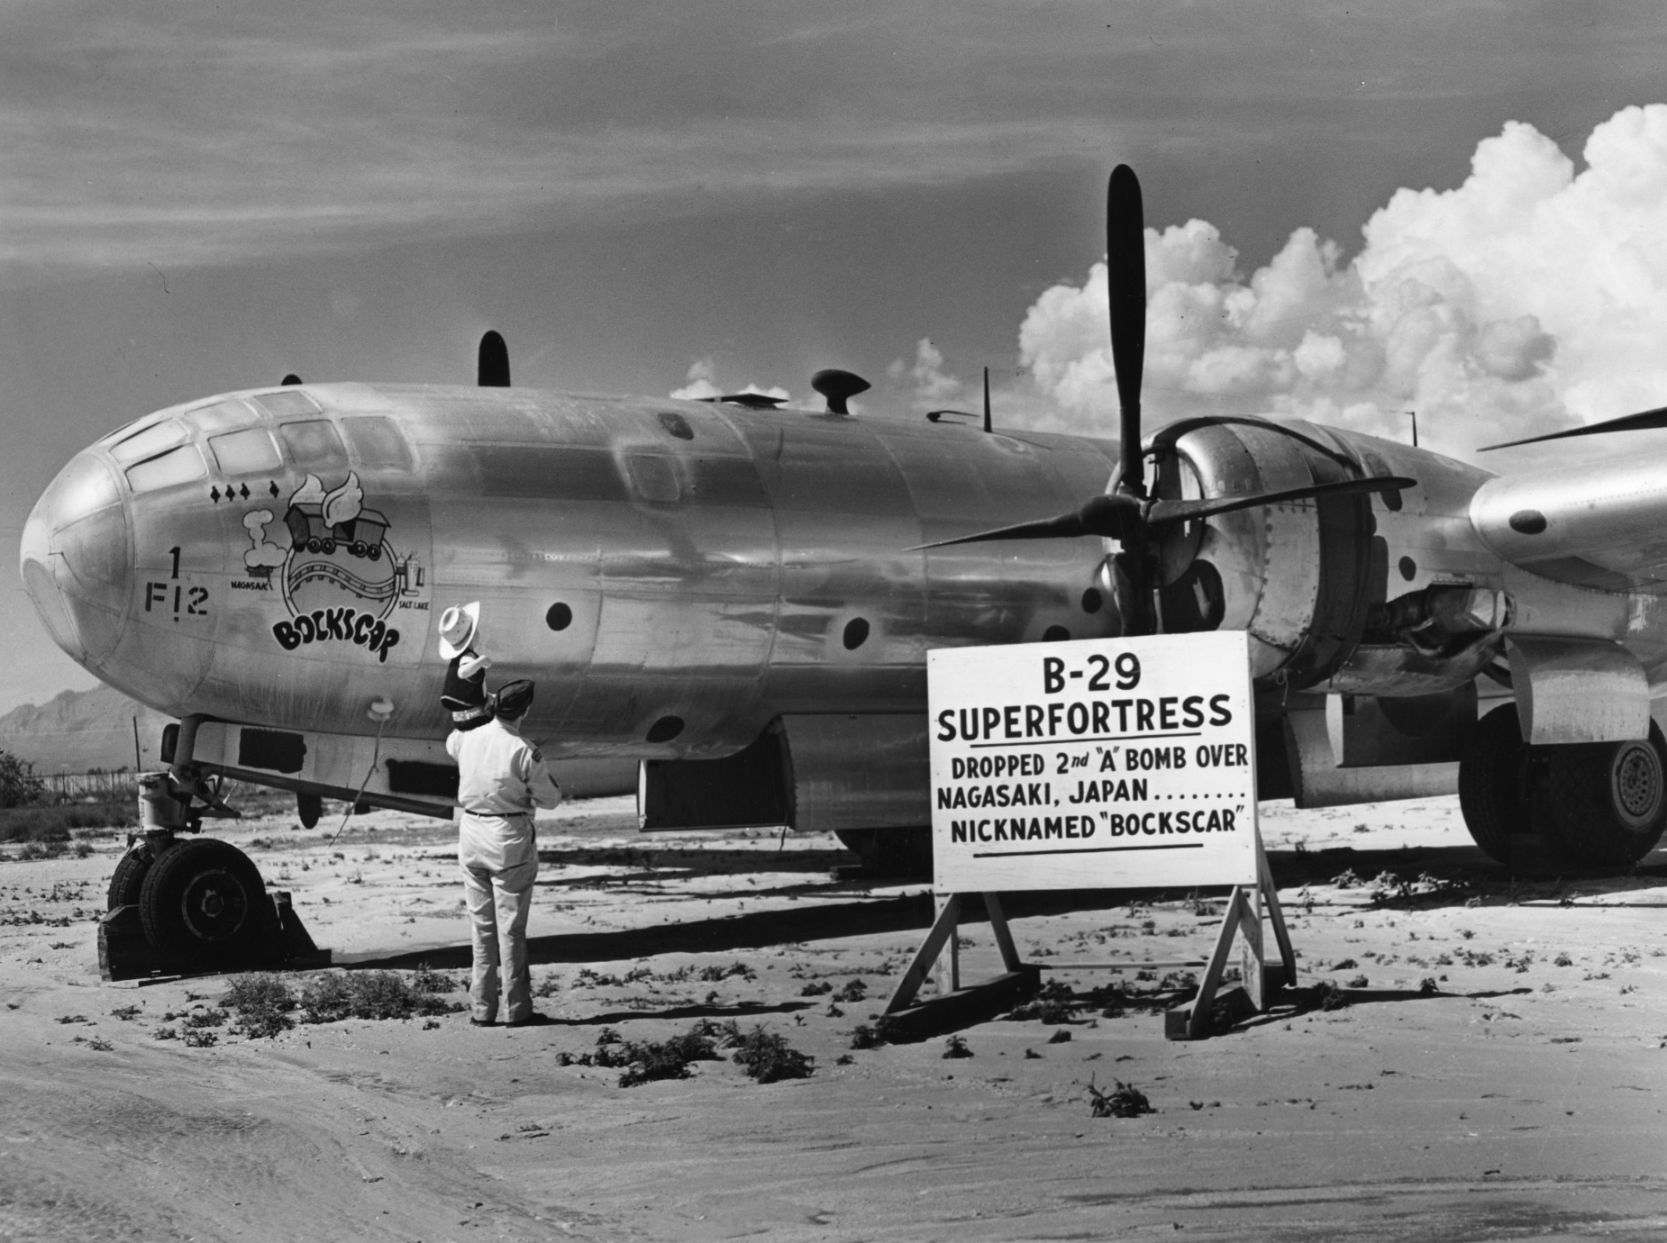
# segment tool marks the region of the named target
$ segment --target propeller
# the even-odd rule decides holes
[[[1094,497],[1072,512],[918,546],[917,550],[986,541],[1097,536],[1120,544],[1112,568],[1125,635],[1153,634],[1157,628],[1152,603],[1158,572],[1157,559],[1148,553],[1156,537],[1187,523],[1248,508],[1319,497],[1390,491],[1416,486],[1416,480],[1399,476],[1370,476],[1246,494],[1186,500],[1150,497],[1145,482],[1141,427],[1141,405],[1146,305],[1143,202],[1138,178],[1127,165],[1117,165],[1108,180],[1106,218],[1110,337],[1119,405],[1120,462],[1108,493]]]
[[[1487,451],[1522,446],[1556,440],[1611,432],[1667,429],[1667,406],[1619,417],[1597,423],[1509,442],[1482,447],[1479,451]]]
[[[506,343],[501,334],[494,330],[488,330],[481,338],[478,350],[477,385],[483,387],[509,387],[511,383],[509,362]]]

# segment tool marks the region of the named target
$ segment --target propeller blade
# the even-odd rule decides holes
[[[1388,476],[1371,476],[1246,495],[1210,497],[1193,500],[1159,500],[1152,503],[1146,519],[1149,528],[1164,527],[1254,507],[1322,496],[1390,491],[1414,487],[1417,481],[1408,477]]]
[[[478,350],[477,384],[482,387],[509,387],[511,383],[509,359],[504,338],[496,330],[488,330],[481,338]]]
[[[1085,525],[1080,513],[1075,512],[959,537],[919,545],[903,550],[909,552],[986,541],[992,541],[1072,537],[1097,534]]]
[[[1612,432],[1640,430],[1653,430],[1667,428],[1667,407],[1632,414],[1597,423],[1523,439],[1482,447],[1483,452],[1556,440]]]
[[[1140,497],[1145,495],[1141,445],[1141,403],[1146,306],[1143,203],[1139,181],[1128,165],[1118,165],[1109,177],[1107,195],[1107,263],[1111,345],[1120,405],[1121,476],[1118,487]]]

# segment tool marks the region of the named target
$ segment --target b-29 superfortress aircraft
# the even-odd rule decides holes
[[[746,394],[713,402],[576,396],[511,387],[501,338],[487,334],[476,387],[298,382],[209,397],[146,415],[76,454],[36,503],[21,544],[22,577],[44,623],[65,652],[108,684],[179,720],[163,753],[171,769],[150,795],[168,814],[118,865],[109,901],[136,906],[162,959],[212,966],[246,950],[264,885],[254,864],[224,841],[194,836],[228,778],[295,791],[305,821],[326,797],[448,816],[457,776],[444,751],[437,617],[448,606],[476,600],[496,679],[534,677],[540,688],[528,729],[558,761],[637,761],[644,828],[771,824],[834,832],[875,865],[909,854],[929,824],[925,656],[934,647],[1238,628],[1250,634],[1262,796],[1337,803],[1450,792],[1454,768],[1469,832],[1497,860],[1532,833],[1570,867],[1625,867],[1653,849],[1667,819],[1667,748],[1651,717],[1652,690],[1667,672],[1667,470],[1629,446],[1598,463],[1501,477],[1431,452],[1336,428],[1250,416],[1192,418],[1141,437],[1140,395],[1146,295],[1141,191],[1132,171],[1119,166],[1107,189],[1111,336],[1121,408],[1117,440],[1031,433],[939,419],[907,422],[849,411],[865,381],[834,369],[813,378],[827,408],[798,411]],[[1667,425],[1661,410],[1581,432]],[[1478,684],[1507,701],[1479,718]]]

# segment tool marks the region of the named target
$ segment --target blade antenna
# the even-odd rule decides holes
[[[509,359],[504,338],[496,330],[488,330],[481,338],[478,351],[477,384],[482,387],[509,387],[511,383]]]
[[[992,413],[989,378],[989,369],[986,365],[983,369],[983,430],[987,433],[992,432]]]

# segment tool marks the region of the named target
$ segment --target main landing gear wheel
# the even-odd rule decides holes
[[[925,828],[894,828],[837,831],[835,835],[844,846],[858,856],[864,874],[909,879],[928,877],[932,874],[932,844],[930,830]]]
[[[144,879],[155,860],[155,852],[149,841],[140,841],[129,849],[118,862],[109,882],[107,897],[107,910],[115,910],[123,906],[139,904]]]
[[[1576,866],[1629,866],[1653,851],[1667,825],[1667,745],[1660,730],[1652,721],[1649,739],[1549,748],[1549,802],[1553,831],[1565,856]]]
[[[1497,708],[1480,719],[1461,759],[1459,774],[1459,799],[1465,825],[1477,846],[1495,862],[1510,863],[1509,837],[1531,832],[1526,790],[1529,764],[1529,749],[1522,739],[1517,706],[1510,704]]]
[[[139,911],[143,933],[160,959],[174,968],[213,969],[235,966],[250,959],[263,934],[266,916],[265,885],[255,864],[237,848],[216,839],[199,838],[181,842],[161,852],[145,876],[140,894]]]

